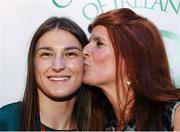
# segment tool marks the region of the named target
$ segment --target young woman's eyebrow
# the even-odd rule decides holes
[[[82,49],[78,47],[74,46],[69,46],[71,47],[65,47],[64,50],[66,51],[75,50],[82,51]],[[35,50],[37,51],[34,52],[38,52],[40,50],[46,50],[50,51],[54,50],[50,47],[41,47]]]
[[[47,50],[51,51],[53,49],[50,47],[41,47],[35,50],[35,52],[38,52],[40,50]]]
[[[78,47],[74,46],[70,46],[72,47],[66,47],[65,49],[66,51],[73,50],[77,50],[82,51],[82,49]]]

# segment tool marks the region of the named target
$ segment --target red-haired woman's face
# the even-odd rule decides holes
[[[105,27],[101,26],[96,26],[92,31],[91,37],[90,38],[90,42],[84,47],[83,52],[85,58],[84,63],[84,68],[85,74],[84,72],[83,82],[87,84],[100,87],[104,89],[104,87],[110,87],[110,86],[115,84],[115,57],[113,48],[108,36],[107,30]]]

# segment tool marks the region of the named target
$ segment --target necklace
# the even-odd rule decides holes
[[[41,132],[45,132],[46,131],[45,126],[41,123],[40,122],[41,126],[40,124]]]

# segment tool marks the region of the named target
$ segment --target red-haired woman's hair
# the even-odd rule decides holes
[[[155,25],[149,20],[137,14],[131,10],[127,8],[122,8],[107,12],[98,16],[89,27],[89,32],[91,32],[94,27],[98,25],[104,26],[106,28],[114,50],[116,61],[116,74],[117,96],[120,101],[119,92],[119,87],[118,89],[119,80],[123,80],[122,72],[123,70],[121,61],[123,61],[125,65],[125,72],[131,82],[130,88],[133,90],[135,96],[134,101],[135,101],[131,112],[132,118],[135,122],[136,128],[138,130],[162,130],[161,117],[161,111],[164,105],[169,102],[180,99],[180,90],[176,89],[171,77],[165,47],[161,36],[159,31]],[[122,108],[121,121],[125,120],[124,113],[127,106],[123,110]],[[126,104],[128,105],[128,101]]]

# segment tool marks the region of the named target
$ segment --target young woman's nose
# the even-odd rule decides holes
[[[52,69],[57,72],[61,71],[61,70],[65,69],[65,65],[66,66],[64,62],[63,58],[59,57],[56,57],[53,61]]]

